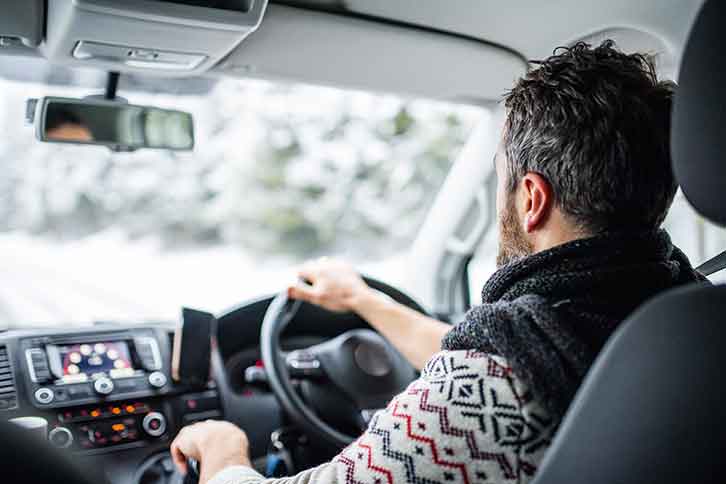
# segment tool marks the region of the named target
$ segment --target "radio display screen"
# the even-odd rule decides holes
[[[103,374],[112,378],[121,378],[134,375],[136,370],[134,367],[128,342],[123,341],[106,341],[91,343],[83,343],[58,346],[58,352],[62,370],[62,380],[69,383],[87,381],[95,375]]]

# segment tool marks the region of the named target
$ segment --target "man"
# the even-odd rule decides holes
[[[94,139],[90,130],[74,112],[60,108],[54,108],[48,110],[46,117],[45,130],[46,128],[46,139],[50,141],[92,142]]]
[[[642,55],[624,55],[607,42],[594,49],[583,43],[557,52],[526,75],[506,97],[507,118],[495,163],[498,177],[497,198],[500,237],[499,268],[483,288],[481,304],[468,311],[465,321],[452,328],[400,305],[370,290],[354,270],[340,261],[323,260],[306,265],[299,275],[312,283],[289,288],[290,295],[336,311],[355,311],[391,341],[413,364],[423,369],[421,377],[373,418],[367,431],[331,462],[293,477],[291,483],[527,482],[532,477],[552,436],[595,356],[621,321],[645,300],[668,287],[703,280],[660,228],[677,189],[670,167],[669,128],[673,83],[658,82],[652,63]],[[201,460],[202,480],[217,484],[262,482],[264,478],[249,468],[245,433],[230,424],[210,422],[184,428],[171,447],[176,462],[184,469],[184,455]]]

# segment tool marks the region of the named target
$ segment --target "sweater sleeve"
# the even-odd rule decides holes
[[[515,378],[504,360],[498,357],[471,351],[444,351],[434,356],[427,364],[420,377],[373,417],[366,432],[330,462],[287,478],[267,479],[251,469],[243,467],[230,467],[214,476],[210,484],[396,484],[425,482],[458,483],[486,482],[507,483],[525,483],[532,477],[548,445],[555,426],[520,381]]]

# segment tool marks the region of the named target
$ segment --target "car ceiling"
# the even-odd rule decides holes
[[[271,0],[258,30],[240,43],[209,71],[176,81],[153,75],[122,75],[122,88],[141,90],[168,90],[181,94],[206,92],[213,86],[215,77],[253,77],[305,82],[482,103],[496,101],[527,68],[527,60],[545,58],[556,47],[584,40],[595,43],[605,38],[613,38],[623,50],[656,53],[660,74],[677,79],[677,68],[688,30],[703,0],[466,0]],[[43,64],[41,44],[33,59],[22,61],[17,57],[0,57],[0,77],[53,84],[72,84],[98,86],[103,84],[102,66],[95,66],[99,75],[74,73],[79,66],[54,59],[53,64]]]
[[[690,26],[704,0],[457,0],[446,2],[438,0],[319,0],[274,1],[278,3],[342,13],[362,15],[366,17],[409,24],[470,37],[511,49],[527,59],[541,59],[550,54],[555,47],[574,43],[579,40],[595,41],[608,36],[613,37],[624,50],[642,50],[665,55],[667,64],[678,61]]]
[[[496,101],[526,69],[527,60],[541,59],[549,55],[555,47],[569,45],[581,40],[595,44],[610,37],[626,52],[642,52],[654,54],[660,76],[676,79],[680,57],[689,28],[704,0],[548,0],[458,0],[446,2],[434,0],[271,0],[268,11],[259,30],[237,48],[216,70],[223,75],[240,75],[244,76],[292,79],[376,90],[407,91],[411,93],[454,99]],[[399,39],[393,36],[383,41],[387,48],[376,45],[366,33],[383,36],[382,27],[406,31],[417,31],[420,38],[412,42],[419,45],[426,40],[424,33],[438,37],[434,43],[452,42],[445,52],[429,45],[432,55],[425,68],[415,66],[416,52],[403,46],[396,52]],[[280,51],[280,39],[283,35],[322,54],[305,55],[304,50]],[[312,18],[314,14],[323,14],[324,20],[295,35],[297,26]],[[344,21],[354,19],[369,24],[378,23],[379,31],[352,23],[345,30],[335,29]],[[365,69],[349,59],[359,59],[370,69]],[[355,27],[360,27],[360,33],[345,35]],[[402,79],[418,79],[404,86]],[[389,64],[380,60],[386,57],[393,59]],[[407,63],[413,66],[407,70],[403,67]]]

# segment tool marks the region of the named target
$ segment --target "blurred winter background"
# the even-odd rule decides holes
[[[195,117],[197,147],[192,154],[149,150],[117,155],[102,147],[43,144],[35,140],[32,127],[23,124],[26,98],[50,95],[81,97],[90,94],[89,89],[0,81],[0,325],[64,324],[106,320],[175,319],[182,304],[219,312],[246,299],[279,289],[293,277],[295,266],[306,259],[328,254],[344,256],[367,272],[395,284],[402,282],[403,259],[458,151],[480,115],[480,109],[467,106],[318,87],[247,80],[221,80],[206,94],[184,95],[124,91],[130,102],[191,111]]]

